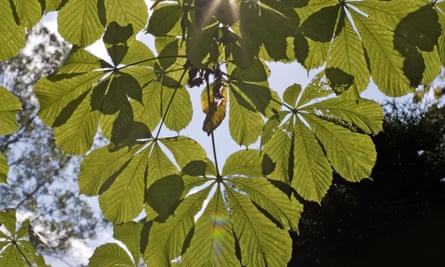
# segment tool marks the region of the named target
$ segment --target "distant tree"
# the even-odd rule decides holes
[[[301,236],[295,238],[296,245],[294,258],[290,265],[298,263],[311,266],[316,261],[323,262],[323,266],[328,266],[329,258],[335,254],[348,255],[343,252],[352,250],[358,239],[368,237],[403,221],[415,220],[424,216],[436,207],[443,209],[445,202],[445,185],[441,180],[445,175],[445,107],[438,102],[426,99],[415,104],[408,97],[403,100],[387,100],[383,105],[385,112],[383,131],[373,138],[378,154],[377,160],[371,176],[373,181],[363,181],[356,184],[346,183],[337,178],[324,199],[321,206],[307,205],[300,224]]]
[[[33,90],[35,83],[43,76],[47,76],[59,68],[66,59],[70,49],[69,45],[46,28],[38,25],[27,36],[27,44],[23,51],[16,57],[0,64],[0,82],[10,89],[20,100],[23,110],[18,114],[19,130],[11,135],[0,136],[0,151],[7,156],[10,168],[8,180],[8,186],[0,184],[0,209],[17,209],[24,217],[28,218],[36,233],[42,237],[43,243],[39,243],[39,248],[47,253],[60,253],[70,247],[69,238],[77,238],[84,239],[94,237],[96,232],[96,226],[101,225],[101,220],[96,216],[87,202],[78,197],[76,178],[79,168],[81,158],[68,155],[56,146],[52,130],[44,124],[37,116],[39,105]]]

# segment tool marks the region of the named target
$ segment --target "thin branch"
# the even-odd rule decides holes
[[[219,170],[218,162],[217,158],[216,147],[214,132],[213,126],[213,122],[212,118],[214,110],[211,107],[212,104],[210,96],[210,88],[209,79],[207,75],[206,80],[206,85],[208,105],[208,113],[210,113],[210,128],[212,129],[211,134],[212,149],[213,153],[214,161],[218,180],[221,176]]]

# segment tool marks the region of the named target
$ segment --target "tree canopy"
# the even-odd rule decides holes
[[[89,262],[89,266],[138,266],[140,259],[150,266],[286,266],[291,257],[292,247],[289,231],[297,231],[304,201],[321,202],[332,183],[334,171],[348,182],[357,182],[370,177],[377,155],[371,136],[382,130],[383,113],[379,103],[359,97],[372,80],[385,95],[397,97],[413,92],[417,86],[431,84],[445,61],[443,28],[445,21],[443,2],[420,0],[377,1],[319,0],[209,1],[199,0],[155,1],[149,9],[144,0],[0,0],[0,43],[0,60],[6,60],[17,54],[23,46],[26,32],[47,12],[58,10],[58,31],[73,47],[68,58],[57,72],[39,80],[34,88],[40,107],[38,115],[43,122],[54,130],[56,144],[67,153],[77,155],[88,153],[82,164],[78,182],[82,194],[99,197],[101,211],[114,225],[114,237],[127,247],[112,243],[98,247]],[[19,266],[41,261],[22,238],[27,236],[15,228],[15,211],[5,211],[0,214],[0,222],[6,226],[0,233],[0,265]],[[317,77],[303,89],[297,79],[280,95],[269,86],[268,78],[272,70],[267,67],[268,61],[299,62],[308,70],[318,69]],[[207,114],[202,124],[213,145],[213,155],[206,155],[201,141],[179,134],[190,122],[194,112],[188,90],[196,86],[202,88],[202,110]],[[14,116],[20,109],[20,102],[3,87],[0,94],[3,103],[0,109],[0,133],[9,134],[19,128]],[[214,133],[221,123],[228,123],[231,139],[244,148],[231,154],[224,163],[218,162]],[[100,38],[103,42],[112,62],[96,57],[84,49]],[[92,150],[94,138],[98,132],[110,141],[109,145]],[[149,47],[135,37],[140,32],[154,38],[154,47]],[[6,182],[7,163],[3,156],[0,160],[0,182]]]

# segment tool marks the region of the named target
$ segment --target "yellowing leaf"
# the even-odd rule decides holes
[[[221,124],[225,117],[226,111],[227,95],[226,88],[226,84],[224,83],[215,82],[214,84],[210,85],[213,89],[205,88],[201,94],[201,105],[203,112],[207,114],[203,124],[203,130],[209,134]]]

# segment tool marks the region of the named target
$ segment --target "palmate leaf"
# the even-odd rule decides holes
[[[3,103],[0,107],[0,134],[10,134],[18,130],[19,126],[18,121],[17,123],[16,117],[17,113],[21,110],[21,104],[17,97],[16,97],[5,88],[0,85],[0,103]]]
[[[126,251],[122,247],[115,243],[107,243],[96,248],[94,254],[89,258],[89,262],[88,266],[92,267],[111,266],[133,267],[138,266],[132,260]]]
[[[120,25],[123,26],[130,24],[132,25],[135,34],[139,32],[146,25],[148,17],[148,13],[147,6],[144,0],[134,0],[130,1],[122,0],[104,0],[104,6],[106,13],[107,25],[114,21]]]
[[[171,266],[171,262],[179,256],[180,256],[183,248],[183,244],[194,225],[194,216],[201,208],[202,204],[209,194],[210,186],[185,198],[180,204],[172,216],[169,217],[165,223],[154,223],[150,230],[147,247],[144,253],[144,260],[151,265],[156,266]]]
[[[289,105],[296,101],[293,117],[281,117],[281,126],[272,133],[269,141],[264,144],[264,151],[270,157],[275,164],[275,170],[268,177],[289,183],[304,199],[319,202],[327,192],[332,182],[332,168],[344,178],[349,181],[357,182],[364,178],[368,178],[376,159],[376,153],[371,138],[366,134],[376,134],[382,130],[383,113],[380,105],[372,101],[363,99],[357,101],[344,96],[325,98],[332,92],[316,79],[305,90],[301,91],[299,86],[291,86],[284,92]]]
[[[354,77],[352,87],[348,91],[352,96],[353,98],[357,98],[362,91],[365,90],[370,80],[370,74],[368,70],[363,47],[359,37],[353,28],[349,20],[346,19],[342,28],[338,36],[334,40],[329,51],[327,64],[327,68],[337,68]],[[331,81],[333,77],[328,77]]]
[[[236,96],[236,93],[231,90],[230,93],[230,99],[229,104],[230,108],[229,119],[229,128],[232,139],[236,142],[241,145],[249,145],[255,142],[258,138],[261,132],[263,125],[263,119],[259,113],[249,109],[240,103],[241,98]]]
[[[171,138],[165,138],[157,140],[150,139],[144,143],[136,144],[129,149],[127,146],[116,150],[113,145],[96,150],[87,156],[82,164],[79,179],[79,187],[81,193],[89,195],[99,195],[99,202],[104,215],[115,223],[122,223],[130,221],[140,213],[149,199],[146,198],[146,188],[150,191],[152,186],[155,186],[156,182],[165,177],[171,177],[179,172],[177,168],[167,156],[164,146],[168,149],[168,153],[172,154],[180,168],[184,168],[189,163],[195,161],[206,161],[206,155],[201,146],[193,140],[189,138],[179,136]]]
[[[152,78],[147,82],[150,83],[154,78],[153,72],[143,64],[147,59],[137,57],[134,49],[141,50],[140,56],[153,56],[148,48],[136,40],[127,41],[128,48],[127,52],[123,57],[122,62],[129,64],[141,62],[142,66],[133,66],[124,71],[113,71],[113,67],[81,49],[74,50],[64,66],[56,73],[46,78],[39,80],[35,89],[40,102],[40,110],[39,114],[45,123],[55,128],[56,138],[56,143],[69,153],[76,154],[85,153],[91,146],[99,125],[102,129],[105,136],[110,139],[112,143],[122,144],[134,141],[129,139],[143,138],[150,135],[149,129],[134,119],[131,101],[136,101],[142,103],[144,98],[141,85],[137,79],[145,75]]]
[[[233,235],[233,227],[223,198],[219,186],[217,191],[213,197],[209,202],[204,212],[196,223],[193,237],[183,257],[183,264],[186,266],[213,266],[217,267],[234,266],[240,266],[239,260],[236,256],[235,247],[235,239]]]
[[[322,199],[327,192],[332,182],[332,171],[328,160],[313,133],[299,120],[297,120],[295,125],[293,158],[294,156],[293,165],[294,176],[291,182],[292,187],[306,200],[313,201],[320,203]]]
[[[16,12],[19,19],[19,24],[28,28],[32,28],[40,19],[42,15],[42,9],[40,4],[38,0],[14,0],[13,3]]]
[[[99,19],[99,11],[97,1],[89,0],[78,0],[74,1],[70,1],[63,6],[58,15],[58,31],[67,41],[81,47],[85,47],[91,44],[100,38],[104,30],[104,26]]]
[[[292,249],[290,237],[287,230],[279,228],[274,224],[254,206],[249,197],[238,193],[228,187],[227,192],[228,203],[230,210],[230,216],[232,221],[233,229],[239,243],[242,266],[286,266],[291,256]]]
[[[146,168],[148,161],[148,150],[143,153],[135,154],[131,160],[108,187],[106,191],[99,196],[99,203],[104,216],[116,223],[128,222],[134,218],[140,213],[144,206],[144,199],[145,193],[144,189]]]
[[[123,242],[131,254],[135,263],[139,262],[141,255],[140,248],[139,250],[140,245],[141,233],[143,227],[142,223],[130,222],[129,223],[121,224],[114,225],[113,237],[122,242]]]
[[[2,45],[2,49],[0,49],[0,62],[11,58],[19,53],[25,43],[25,27],[17,25],[14,19],[13,12],[11,9],[10,1],[6,0],[0,0],[0,6],[2,7],[0,10],[1,23],[0,24],[0,42]]]
[[[28,220],[22,223],[18,231],[16,232],[16,209],[9,209],[11,210],[0,211],[0,224],[6,228],[7,232],[0,231],[0,238],[3,239],[0,243],[0,266],[15,266],[19,267],[26,266],[38,266],[47,267],[43,258],[39,253],[38,255],[36,249],[29,240],[29,233],[30,225]]]

